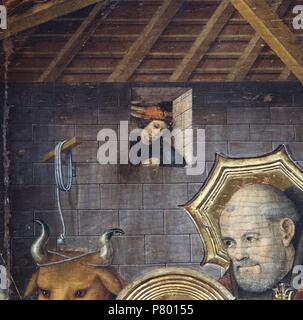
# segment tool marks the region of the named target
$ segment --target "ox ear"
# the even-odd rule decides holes
[[[104,268],[100,268],[95,270],[96,274],[98,278],[110,293],[117,295],[121,291],[123,287],[122,282],[119,277],[117,273],[113,270]]]
[[[31,277],[28,284],[24,294],[24,298],[26,299],[28,298],[36,292],[38,288],[37,286],[37,282],[39,271],[36,271]]]

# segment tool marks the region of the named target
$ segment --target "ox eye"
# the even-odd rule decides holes
[[[39,290],[41,295],[46,298],[50,298],[51,294],[52,293],[48,290],[45,290],[40,288]]]
[[[81,289],[83,290],[78,290],[74,292],[74,296],[77,298],[82,298],[86,295],[87,291],[88,290]]]

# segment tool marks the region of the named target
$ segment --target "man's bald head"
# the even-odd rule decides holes
[[[244,290],[256,292],[261,292],[273,287],[279,281],[289,272],[293,262],[294,256],[294,249],[292,243],[295,231],[295,224],[298,220],[298,214],[294,205],[286,196],[283,192],[273,186],[258,184],[242,186],[229,200],[220,217],[220,224],[222,239],[226,246],[227,251],[232,261],[234,274],[239,285]]]

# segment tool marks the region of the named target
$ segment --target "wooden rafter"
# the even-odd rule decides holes
[[[288,28],[279,17],[271,8],[265,0],[230,0],[235,7],[239,12],[271,48],[300,81],[303,83],[303,49],[301,45],[299,45],[295,36]]]
[[[227,80],[234,81],[240,81],[244,80],[249,71],[250,70],[260,54],[265,43],[260,35],[256,32],[245,49],[243,53],[237,61],[237,62],[227,77]],[[273,10],[278,13],[279,17],[283,17],[287,11],[291,2],[287,0],[280,0],[274,3]]]
[[[169,23],[181,7],[185,0],[164,0],[163,4],[161,5],[153,16],[150,21],[144,29],[142,33],[133,44],[107,80],[109,82],[126,81],[130,78],[152,47],[156,42]]]
[[[89,14],[83,21],[80,26],[61,50],[58,54],[51,62],[47,68],[39,78],[38,82],[47,82],[56,81],[60,76],[73,59],[93,34],[103,19],[104,15],[101,18],[100,13],[105,7],[109,2],[106,0],[96,4]]]
[[[202,31],[198,36],[196,40],[188,52],[185,56],[180,64],[170,78],[171,81],[184,81],[188,80],[191,75],[198,65],[201,60],[208,50],[210,46],[215,40],[223,28],[230,18],[234,11],[234,9],[229,0],[222,0],[222,1]]]
[[[284,81],[288,80],[291,75],[291,72],[286,66],[281,73],[278,79],[279,80]]]
[[[54,19],[65,15],[101,1],[102,0],[53,0],[45,3],[41,3],[36,5],[22,14],[14,15],[8,18],[8,29],[4,31],[0,32],[0,40],[10,37],[15,34],[22,31],[32,28]]]

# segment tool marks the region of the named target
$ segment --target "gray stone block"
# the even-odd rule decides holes
[[[22,163],[26,162],[30,163],[35,162],[41,162],[45,154],[54,148],[53,144],[49,143],[40,143],[35,144],[28,142],[21,142],[17,141],[19,142],[14,142],[11,147],[12,157],[13,161],[15,162]]]
[[[73,161],[76,162],[88,163],[90,162],[95,163],[97,162],[98,142],[96,141],[86,141],[86,142],[79,145],[73,150]]]
[[[35,142],[50,141],[61,141],[69,139],[75,136],[75,129],[73,125],[33,125],[33,138]]]
[[[175,183],[196,182],[203,182],[206,178],[208,174],[209,165],[208,161],[206,164],[205,162],[205,169],[203,173],[202,174],[194,175],[190,175],[186,168],[170,167],[164,167],[163,170],[163,182],[166,183]]]
[[[294,129],[292,125],[272,125],[269,124],[265,125],[251,125],[250,128],[251,140],[254,141],[272,141],[281,140],[290,141],[294,140]]]
[[[54,164],[52,163],[34,163],[33,166],[33,170],[34,184],[40,185],[51,184],[55,184],[55,175]]]
[[[33,211],[13,211],[15,212],[12,212],[11,222],[10,220],[11,232],[10,230],[11,237],[33,237],[34,235],[34,228],[32,220],[34,219]]]
[[[76,136],[81,137],[79,138],[83,141],[88,141],[86,140],[93,141],[97,141],[97,136],[99,131],[105,129],[110,129],[114,131],[118,138],[119,134],[118,125],[113,125],[107,124],[109,125],[104,125],[98,124],[100,125],[77,125],[76,128]]]
[[[50,228],[51,232],[51,235],[55,237],[60,235],[62,232],[62,228],[61,221],[59,216],[59,212],[57,210],[53,211],[41,210],[43,211],[37,210],[34,212],[35,219],[40,219],[46,223]],[[78,235],[78,214],[76,210],[65,210],[63,211],[64,217],[64,219],[66,227],[66,235],[69,236],[73,236]],[[38,229],[36,225],[35,228],[35,235],[39,234],[40,228]]]
[[[61,198],[62,208],[67,209],[100,209],[100,194],[99,185],[91,184],[86,185],[73,185],[71,191],[66,193],[61,193]]]
[[[271,110],[271,122],[275,124],[302,124],[303,122],[303,108],[301,107],[272,107]]]
[[[297,125],[294,126],[295,132],[295,140],[297,141],[301,141],[299,142],[303,141],[303,126]]]
[[[207,125],[206,127],[206,131],[205,135],[206,141],[225,141],[230,140],[228,141],[234,140],[245,141],[249,140],[249,125]]]
[[[146,243],[145,247],[146,253],[146,264],[155,263],[165,263],[190,262],[190,245],[189,236],[183,235],[174,236],[172,235],[153,235],[149,236],[146,236]]]
[[[54,108],[41,108],[25,107],[23,108],[12,108],[11,111],[11,115],[10,119],[12,124],[21,124],[23,125],[28,124],[32,125],[33,124],[54,124],[55,122],[55,117],[56,113]]]
[[[227,142],[206,142],[205,148],[206,152],[205,157],[205,161],[210,162],[214,161],[215,159],[216,153],[223,155],[227,155],[228,154],[227,149]]]
[[[204,254],[204,249],[200,234],[194,234],[190,236],[191,240],[191,262],[195,262],[199,263],[202,261]]]
[[[106,229],[115,228],[119,227],[118,210],[80,210],[79,213],[80,235],[84,235],[93,236],[97,236],[103,233]]]
[[[186,234],[197,233],[197,230],[193,222],[189,216],[185,211],[184,209],[180,208],[181,209],[171,210],[164,210],[165,224],[165,233],[168,234]]]
[[[76,179],[77,184],[83,184],[106,183],[117,183],[118,181],[118,176],[117,172],[118,170],[118,166],[116,165],[107,165],[95,164],[89,163],[91,164],[85,164],[79,163],[76,167]]]
[[[14,211],[25,211],[34,209],[39,210],[49,210],[56,209],[55,194],[55,189],[51,186],[52,187],[46,186],[16,186],[12,188],[12,207]]]
[[[174,208],[178,207],[178,205],[184,204],[187,200],[187,184],[162,184],[160,185],[152,184],[149,185],[143,185],[143,205],[145,209],[149,209]]]
[[[97,107],[82,106],[80,107],[76,107],[56,108],[56,123],[59,124],[97,124],[98,122],[98,111]]]
[[[163,234],[164,225],[163,220],[163,210],[120,210],[119,215],[120,227],[124,230],[126,235],[135,235],[156,234]]]
[[[12,165],[11,176],[11,184],[16,185],[29,185],[33,183],[33,171],[32,164],[30,163],[15,163]]]
[[[65,238],[65,243],[57,246],[60,251],[66,250],[70,250],[82,252],[87,252],[91,250],[97,249],[97,242],[99,237],[97,236],[69,236]]]
[[[55,96],[54,89],[52,85],[44,86],[46,85],[42,86],[38,85],[39,86],[32,86],[30,92],[31,90],[31,106],[36,107],[53,107],[53,103]]]
[[[144,264],[144,236],[120,236],[113,238],[114,258],[113,264],[135,265],[139,265]]]
[[[208,107],[205,106],[197,108],[194,104],[193,113],[193,125],[200,125],[215,124],[219,125],[220,124],[226,124],[227,115],[226,111],[226,107],[219,106],[213,107],[215,106]]]
[[[156,269],[165,267],[165,264],[143,265],[145,264],[141,265],[120,265],[119,268],[119,273],[124,280],[128,283],[132,281],[141,276],[145,275],[146,273]]]
[[[162,183],[163,181],[163,170],[167,169],[166,168],[158,167],[138,166],[134,166],[130,164],[128,165],[119,165],[119,175],[120,183]]]
[[[230,124],[244,124],[253,123],[257,124],[266,123],[270,123],[270,111],[269,107],[244,108],[240,107],[230,107],[227,111],[227,123]]]
[[[32,125],[30,124],[20,124],[16,125],[13,125],[9,127],[9,137],[11,141],[32,141]]]
[[[230,142],[229,145],[229,155],[232,157],[253,157],[262,155],[268,153],[272,151],[272,144],[269,142]]]
[[[202,188],[203,184],[204,183],[192,183],[188,184],[188,197],[189,199],[193,199],[193,198],[199,191]]]
[[[138,209],[142,208],[142,184],[105,184],[101,186],[101,209]]]
[[[101,124],[107,124],[116,125],[120,123],[120,121],[128,121],[130,117],[129,110],[123,109],[113,110],[115,109],[99,109],[98,123]]]

